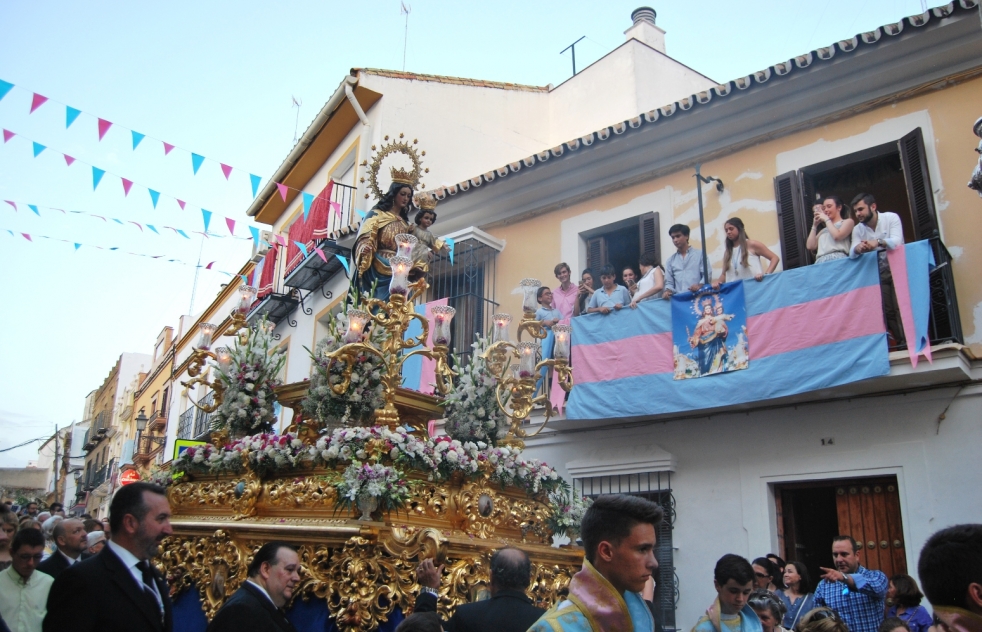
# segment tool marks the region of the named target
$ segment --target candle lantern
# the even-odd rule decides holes
[[[498,342],[502,341],[506,342],[510,341],[509,326],[513,319],[511,315],[504,313],[499,313],[492,316],[493,324],[492,342]]]
[[[229,349],[225,347],[220,347],[215,350],[216,360],[221,371],[227,374],[230,366],[232,357]]]
[[[556,360],[563,360],[568,361],[570,356],[571,340],[571,334],[572,326],[563,324],[558,324],[552,327],[555,339],[554,346],[554,356]]]
[[[408,234],[399,234],[394,237],[397,247],[397,256],[413,259],[413,250],[418,241],[416,236]]]
[[[257,287],[246,285],[240,287],[238,291],[240,297],[237,309],[239,313],[244,315],[248,313],[257,296]]]
[[[366,327],[372,316],[365,311],[354,309],[347,310],[348,326],[343,338],[343,343],[348,344],[362,341]]]
[[[523,291],[523,311],[527,313],[533,313],[538,309],[537,292],[542,283],[537,279],[531,278],[521,280],[520,285]]]
[[[519,356],[519,368],[518,372],[519,378],[525,378],[534,376],[539,346],[538,342],[524,341],[517,344]]]
[[[197,347],[206,350],[211,347],[214,335],[217,329],[216,325],[209,323],[201,323],[199,327],[200,329],[200,335]]]
[[[389,259],[392,275],[389,287],[390,295],[399,295],[406,296],[408,293],[408,275],[412,265],[412,258],[397,255]]]
[[[432,340],[434,345],[441,345],[446,346],[450,344],[451,331],[450,326],[456,310],[452,307],[448,306],[434,306],[432,312],[434,317],[433,324]]]

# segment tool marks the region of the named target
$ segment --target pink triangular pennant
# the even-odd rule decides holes
[[[64,154],[63,155],[67,166],[71,166],[76,159],[70,155]]]
[[[34,93],[31,106],[30,113],[32,113],[36,110],[48,100],[48,98],[37,93]]]
[[[17,205],[14,201],[6,200],[5,201],[5,202],[13,207],[16,212],[18,210]]]
[[[315,247],[314,250],[317,255],[326,263],[327,263],[327,259],[322,249]]]
[[[280,183],[276,183],[276,185],[282,198],[285,203],[286,201],[288,187],[285,185]]]
[[[205,266],[205,269],[212,269],[212,267],[216,261],[212,261]]]
[[[134,221],[129,221],[129,223],[136,225],[141,231],[142,233],[143,231],[142,225]]]
[[[33,241],[30,234],[25,233],[21,233],[23,237],[27,240],[31,242]]]
[[[231,173],[233,168],[230,166],[223,163],[220,163],[221,169],[227,180],[229,179]]]
[[[162,141],[164,149],[165,155],[167,155],[173,150],[175,146],[168,143]]]
[[[16,135],[16,134],[6,129],[3,129],[3,133],[4,143],[6,143]]]
[[[98,132],[99,140],[101,141],[107,132],[114,123],[104,119],[100,118],[98,120]]]
[[[183,211],[185,208],[186,203],[182,200],[178,199],[176,201],[180,206]]]
[[[108,223],[106,218],[102,216],[96,215],[93,214],[92,216],[103,220],[104,222]]]
[[[192,233],[196,234],[200,234],[204,236],[206,238],[210,238],[208,234],[206,232],[198,231],[192,231]]]
[[[329,202],[330,207],[333,209],[338,218],[342,217],[341,216],[341,207],[340,203],[334,202]]]
[[[124,187],[124,197],[128,195],[132,186],[133,182],[125,178],[121,178],[123,189]]]
[[[287,243],[284,237],[280,235],[275,235],[275,239],[281,246],[285,246],[288,244]]]
[[[226,217],[225,220],[231,234],[234,235],[235,220],[231,219],[233,218]]]

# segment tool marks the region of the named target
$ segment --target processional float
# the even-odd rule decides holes
[[[168,486],[174,535],[166,540],[156,561],[176,594],[195,589],[208,620],[246,578],[246,566],[260,546],[273,538],[297,544],[303,569],[294,600],[324,600],[330,615],[343,630],[373,629],[387,621],[396,608],[408,614],[419,590],[414,571],[426,557],[445,567],[438,610],[446,618],[457,605],[473,600],[488,583],[489,558],[493,550],[512,543],[526,551],[534,564],[530,593],[540,605],[551,605],[582,563],[582,549],[552,547],[552,534],[575,536],[584,505],[549,465],[522,457],[524,422],[539,405],[546,422],[553,413],[547,392],[554,370],[564,391],[572,387],[569,326],[556,325],[553,358],[541,358],[539,343],[548,333],[535,318],[537,280],[524,279],[523,315],[515,343],[509,338],[510,315],[494,314],[491,338],[478,340],[468,364],[450,362],[453,307],[431,307],[432,321],[414,308],[427,297],[426,273],[432,250],[438,252],[445,246],[399,212],[401,202],[420,187],[421,154],[401,135],[378,150],[369,168],[369,187],[378,202],[361,224],[352,255],[353,284],[344,310],[328,323],[329,334],[312,350],[312,379],[285,385],[276,380],[284,359],[272,340],[272,327],[263,320],[250,329],[245,322],[256,296],[254,287],[241,288],[239,304],[223,326],[234,345],[210,349],[223,327],[205,323],[189,363],[186,393],[212,420],[211,442],[186,449],[166,472],[155,472],[152,479]],[[420,355],[435,363],[434,396],[401,388],[401,368]],[[274,401],[293,411],[293,422],[283,435],[272,434]],[[383,193],[378,184],[383,161],[401,155],[410,168],[390,167],[392,185]],[[445,418],[446,436],[429,437],[428,421]],[[433,210],[437,200],[423,193],[416,195],[417,207]],[[211,402],[193,400],[200,387],[212,392]],[[415,322],[419,334],[406,335]]]

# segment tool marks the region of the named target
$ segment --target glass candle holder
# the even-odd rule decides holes
[[[216,360],[219,367],[222,372],[227,374],[228,370],[231,365],[232,358],[230,350],[225,347],[220,347],[215,350]]]
[[[214,335],[217,329],[216,325],[209,323],[201,323],[199,327],[200,329],[200,335],[197,347],[200,349],[207,350],[211,347]]]
[[[527,313],[530,312],[534,313],[538,309],[537,292],[542,283],[537,279],[531,278],[521,280],[520,285],[523,291],[523,311]]]
[[[414,247],[418,243],[418,239],[414,235],[406,234],[397,234],[394,239],[397,245],[397,256],[404,257],[412,259]]]
[[[399,295],[406,296],[408,293],[409,282],[408,281],[408,275],[412,265],[412,258],[397,255],[389,259],[392,275],[389,287],[390,295]]]
[[[568,361],[570,357],[571,341],[571,334],[572,326],[564,324],[558,324],[553,327],[553,331],[555,340],[554,345],[554,358],[557,360],[563,360]]]
[[[351,309],[347,311],[348,323],[348,327],[343,337],[343,343],[348,344],[362,341],[367,325],[370,320],[371,316],[368,312],[361,310]]]
[[[249,312],[257,296],[258,291],[256,287],[246,285],[239,288],[239,302],[236,309],[239,313],[244,315]]]
[[[504,313],[500,313],[492,315],[493,324],[492,343],[502,341],[506,342],[510,340],[509,326],[513,319],[511,315]]]
[[[538,342],[526,341],[518,343],[517,348],[519,355],[519,363],[518,378],[524,378],[534,377],[538,347]]]
[[[432,340],[434,345],[442,345],[446,346],[450,344],[451,331],[450,326],[456,310],[452,307],[448,306],[436,306],[432,308],[433,318],[433,325]]]

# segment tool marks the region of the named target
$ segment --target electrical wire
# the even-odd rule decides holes
[[[39,441],[47,440],[50,437],[46,435],[46,436],[41,437],[26,441],[20,444],[11,447],[0,449],[0,453],[7,452],[30,444]]]

